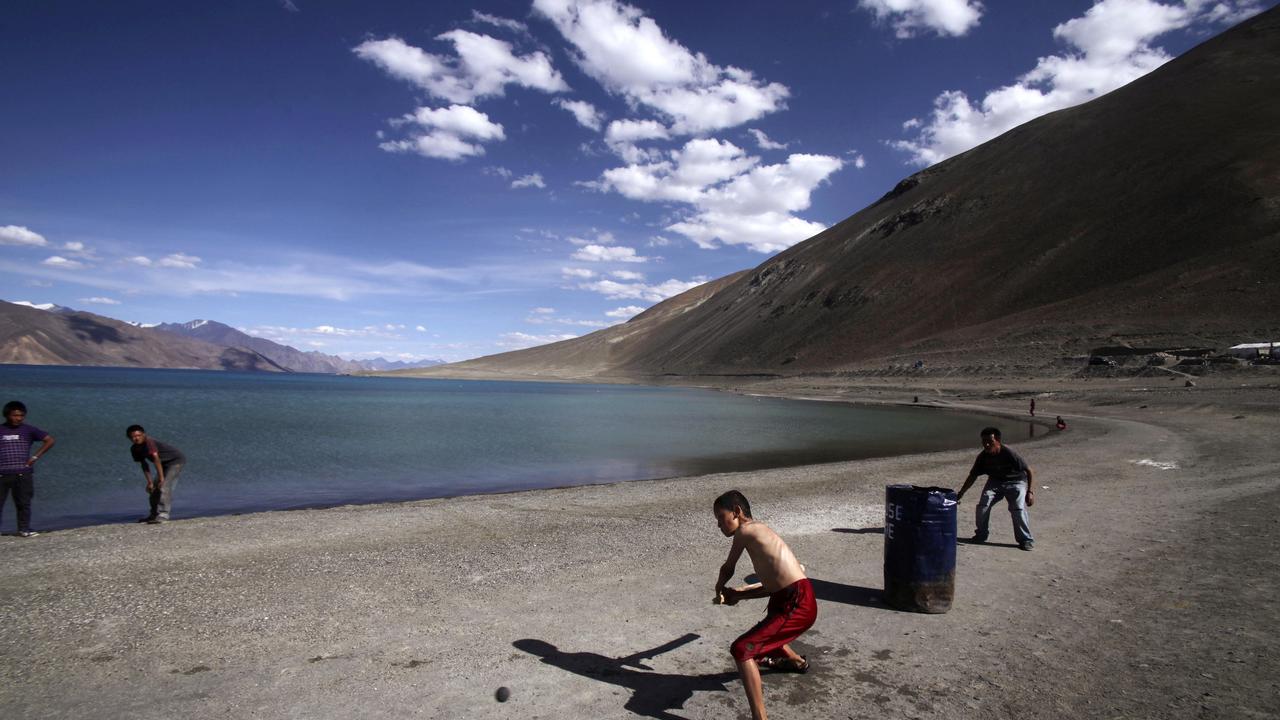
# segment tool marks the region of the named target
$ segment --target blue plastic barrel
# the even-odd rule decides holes
[[[958,505],[955,492],[950,489],[897,484],[886,487],[886,511],[884,567],[884,597],[889,604],[900,609],[928,613],[944,613],[950,609],[954,594]]]

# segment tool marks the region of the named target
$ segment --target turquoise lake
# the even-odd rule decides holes
[[[300,374],[259,374],[174,370],[16,366],[0,366],[0,402],[18,398],[29,406],[28,422],[54,435],[58,444],[37,468],[32,527],[43,530],[136,520],[148,511],[142,473],[130,459],[125,427],[138,422],[154,437],[179,447],[189,460],[174,493],[173,518],[439,497],[768,468],[977,446],[978,430],[997,420],[910,407],[870,407],[742,396],[711,391],[631,386],[350,377]],[[3,531],[12,533],[15,515],[11,500],[4,505]],[[957,484],[968,468],[956,467]]]

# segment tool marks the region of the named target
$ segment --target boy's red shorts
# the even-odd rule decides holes
[[[771,594],[765,619],[737,639],[731,646],[731,654],[737,662],[773,654],[783,646],[794,640],[813,625],[817,616],[817,604],[810,581],[805,578]]]

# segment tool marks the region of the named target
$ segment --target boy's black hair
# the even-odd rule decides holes
[[[984,438],[988,436],[992,436],[997,440],[1001,440],[1001,431],[996,427],[990,426],[983,429],[980,434],[980,437]]]
[[[740,509],[745,516],[749,518],[752,517],[749,501],[739,490],[730,490],[717,497],[713,504],[713,508],[732,512],[736,509]]]
[[[7,402],[3,407],[3,415],[7,417],[10,412],[16,410],[27,413],[27,409],[24,403],[16,400]]]
[[[134,431],[141,431],[145,433],[143,426],[137,424],[133,424],[128,427],[126,431],[126,437],[130,437]]]

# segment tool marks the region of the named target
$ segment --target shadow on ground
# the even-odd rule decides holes
[[[696,675],[687,675],[654,672],[643,661],[674,649],[698,639],[698,635],[690,633],[657,647],[620,658],[615,658],[591,652],[564,652],[548,642],[535,639],[521,639],[511,643],[518,649],[540,658],[542,662],[572,673],[629,689],[633,693],[623,707],[634,714],[664,720],[683,720],[669,711],[682,708],[695,692],[726,692],[725,683],[737,679],[736,672]]]

